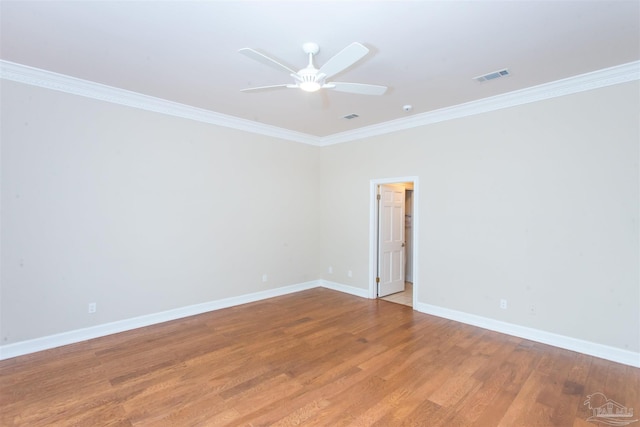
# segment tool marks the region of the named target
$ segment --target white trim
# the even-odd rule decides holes
[[[6,359],[79,342],[156,324],[230,307],[293,293],[321,286],[319,280],[302,283],[254,293],[207,302],[123,320],[71,331],[6,345],[0,346],[0,360]]]
[[[317,137],[289,130],[199,108],[97,83],[23,65],[7,61],[0,60],[0,78],[98,100],[173,116],[264,135],[307,144],[317,145]]]
[[[369,298],[367,290],[325,280],[317,280],[239,296],[184,307],[95,326],[6,345],[0,347],[0,360],[6,359],[105,336],[138,328],[239,305],[306,290],[318,287],[322,287],[364,298]],[[625,350],[500,321],[432,305],[417,302],[414,292],[414,310],[424,313],[530,340],[640,368],[640,354]]]
[[[127,106],[254,133],[317,146],[324,146],[347,142],[483,113],[627,82],[640,79],[640,61],[633,62],[556,81],[487,98],[361,128],[324,137],[320,137],[264,124],[149,96],[7,61],[0,60],[0,78]]]
[[[568,78],[495,96],[432,111],[357,129],[328,136],[320,139],[319,145],[326,146],[385,134],[479,114],[558,97],[636,80],[640,80],[640,60],[625,64]]]
[[[418,234],[419,224],[419,178],[416,176],[375,179],[371,179],[370,184],[369,247],[369,276],[368,297],[372,299],[376,298],[376,285],[375,281],[377,270],[376,260],[377,238],[377,232],[376,228],[377,220],[377,202],[376,198],[378,185],[410,182],[413,183],[413,219],[412,228],[413,256],[414,262],[412,263],[413,269],[412,275],[413,279],[413,306],[416,306],[418,299],[419,277],[418,260],[419,248]]]
[[[583,340],[501,321],[424,303],[414,304],[414,309],[420,312],[479,327],[501,333],[526,339],[573,351],[623,364],[640,368],[640,353]]]
[[[368,293],[366,289],[359,288],[330,281],[324,280],[320,280],[319,282],[322,287],[333,290],[338,291],[356,296],[363,298],[368,298]]]

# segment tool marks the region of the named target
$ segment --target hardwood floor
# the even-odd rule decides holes
[[[222,310],[11,359],[0,362],[0,425],[5,426],[290,426],[501,426],[597,426],[587,420],[594,412],[583,404],[590,394],[600,392],[620,404],[640,412],[640,369],[631,367],[415,312],[409,307],[380,300],[368,300],[321,288]]]

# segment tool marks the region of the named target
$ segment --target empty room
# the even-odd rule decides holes
[[[22,1],[0,1],[0,426],[517,426],[572,427],[640,425],[640,11],[639,1]]]

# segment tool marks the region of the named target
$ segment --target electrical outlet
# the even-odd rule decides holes
[[[88,313],[92,314],[96,312],[97,311],[97,307],[96,303],[89,303],[88,306]]]
[[[268,281],[268,277],[267,274],[263,274],[262,279],[263,282],[267,282]]]
[[[530,304],[529,309],[529,314],[531,315],[535,315],[536,313],[536,308],[535,304]]]
[[[333,269],[332,266],[329,266],[328,269],[328,273],[331,274],[333,273]]]
[[[503,309],[507,309],[507,300],[505,299],[501,299],[500,302],[500,308]]]
[[[351,270],[349,270],[347,274],[349,278],[350,277],[353,277],[353,274]]]

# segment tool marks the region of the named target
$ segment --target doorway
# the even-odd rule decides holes
[[[418,267],[416,262],[418,250],[418,201],[419,193],[418,178],[414,176],[371,180],[370,185],[370,271],[369,290],[370,298],[374,299],[383,297],[387,300],[415,307],[418,300]],[[392,292],[390,296],[385,295]]]

